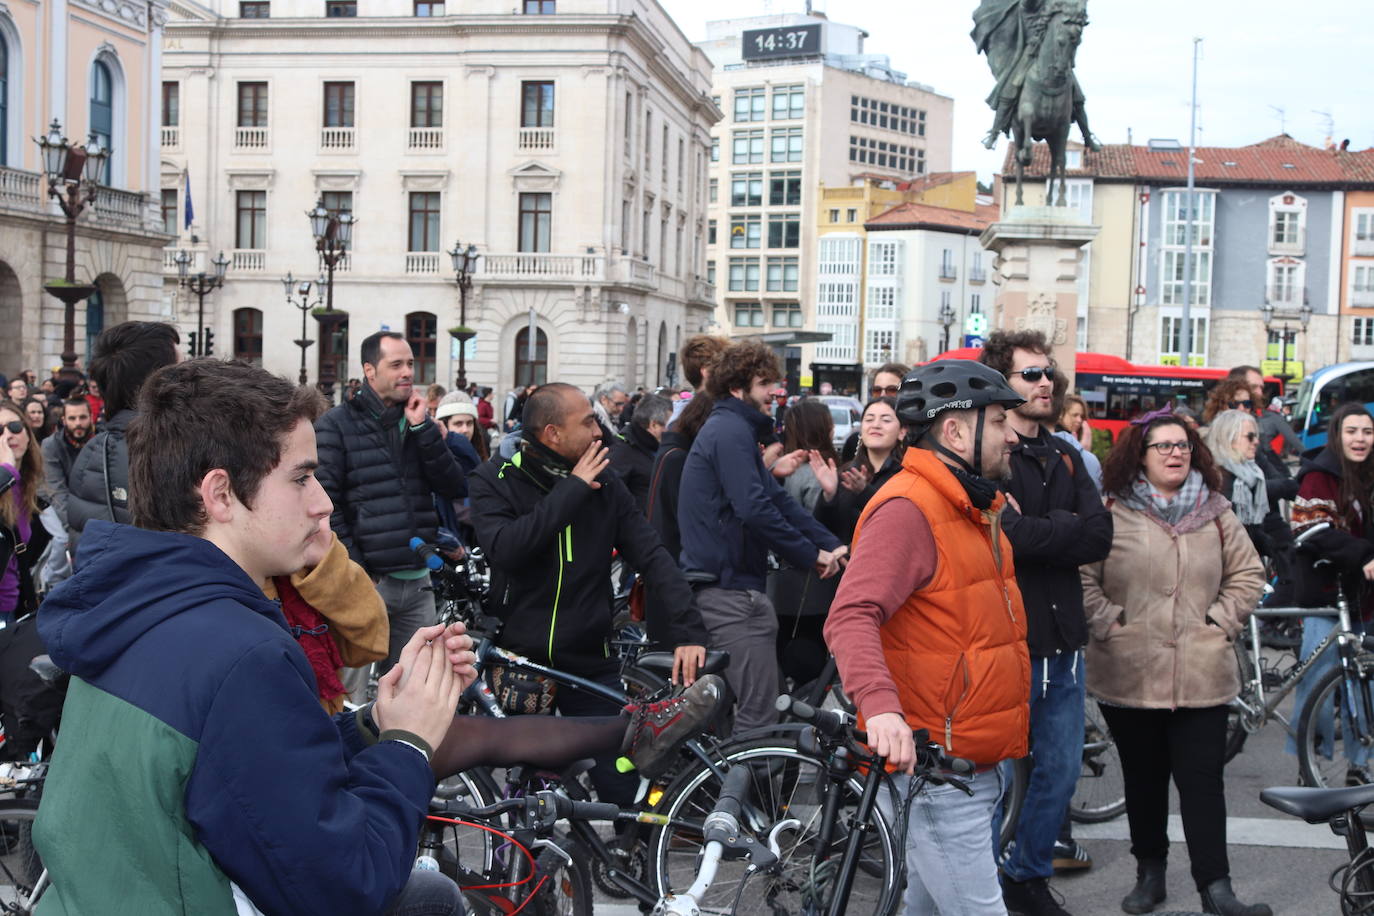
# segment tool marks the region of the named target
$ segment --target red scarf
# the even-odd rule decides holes
[[[329,630],[329,623],[318,611],[303,599],[288,577],[275,577],[274,582],[281,600],[282,610],[293,635],[304,651],[316,676],[319,699],[324,703],[347,693],[337,674],[343,663],[339,649]]]

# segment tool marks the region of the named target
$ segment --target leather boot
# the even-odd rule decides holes
[[[1121,907],[1124,912],[1131,914],[1143,914],[1151,912],[1166,899],[1166,861],[1161,859],[1142,859],[1137,861],[1137,883],[1130,893],[1122,900]]]
[[[1232,888],[1230,877],[1214,880],[1200,891],[1202,906],[1205,913],[1221,916],[1272,916],[1272,909],[1264,903],[1246,904],[1237,899]]]

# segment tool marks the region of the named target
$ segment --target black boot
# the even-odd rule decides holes
[[[1131,914],[1142,914],[1151,912],[1166,899],[1166,861],[1161,859],[1140,859],[1137,864],[1137,883],[1130,893],[1122,900],[1121,907],[1124,912]]]
[[[1236,898],[1232,889],[1230,877],[1215,880],[1200,890],[1202,906],[1205,913],[1221,916],[1272,916],[1272,909],[1264,903],[1246,904]]]

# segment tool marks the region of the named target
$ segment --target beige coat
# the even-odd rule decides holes
[[[1174,528],[1116,501],[1111,508],[1115,528],[1112,549],[1105,561],[1080,568],[1090,635],[1086,653],[1086,687],[1093,696],[1115,705],[1142,708],[1210,707],[1227,703],[1239,693],[1239,678],[1232,645],[1263,592],[1263,568],[1252,542],[1223,497],[1216,494]]]

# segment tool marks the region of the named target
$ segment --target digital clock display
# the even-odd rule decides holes
[[[742,57],[746,60],[809,56],[820,54],[821,26],[818,22],[806,25],[771,29],[748,30],[743,33]]]

